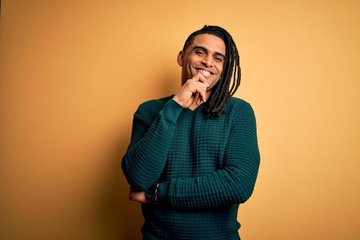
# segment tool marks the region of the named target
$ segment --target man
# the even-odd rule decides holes
[[[122,168],[130,187],[129,199],[141,203],[143,216],[145,221],[141,231],[144,239],[180,240],[185,239],[204,239],[231,240],[240,239],[238,231],[240,226],[237,220],[238,205],[245,202],[252,194],[257,176],[260,159],[257,141],[255,117],[250,104],[233,96],[240,83],[240,71],[238,51],[232,38],[226,30],[217,26],[206,26],[189,36],[177,58],[177,62],[182,68],[182,86],[175,95],[156,100],[151,100],[140,105],[134,116],[131,141],[122,161]]]

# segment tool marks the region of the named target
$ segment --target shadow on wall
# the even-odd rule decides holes
[[[139,203],[129,201],[128,196],[129,186],[125,178],[121,169],[121,160],[129,144],[129,137],[131,133],[131,125],[129,125],[127,130],[129,135],[118,136],[110,153],[109,160],[110,161],[109,168],[106,172],[107,179],[104,180],[104,185],[100,190],[98,202],[98,217],[102,220],[99,220],[103,226],[101,226],[104,232],[101,240],[106,239],[141,239],[141,227],[143,223],[143,217],[141,213],[141,207]],[[152,94],[147,93],[149,99],[151,99],[169,95],[174,93],[174,89],[177,89],[180,85],[180,81],[179,76],[173,73],[166,74],[168,75],[155,76],[156,84],[153,84],[154,89],[149,90]],[[127,112],[123,115],[132,119],[133,113]]]
[[[125,152],[128,145],[128,139],[120,139],[116,144],[115,150],[110,160],[111,162],[110,167],[107,171],[107,178],[104,182],[104,185],[99,195],[97,210],[97,217],[102,226],[101,225],[103,239],[141,239],[141,227],[143,220],[141,212],[140,204],[128,200],[128,196],[129,186],[121,170],[121,161],[122,157]]]

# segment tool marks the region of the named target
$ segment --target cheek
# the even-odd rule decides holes
[[[218,70],[220,75],[222,74],[224,66],[224,64],[219,64],[217,67]]]
[[[210,84],[214,86],[215,85],[220,81],[220,76],[218,76],[212,80]]]

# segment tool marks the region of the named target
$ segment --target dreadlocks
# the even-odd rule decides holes
[[[184,53],[189,45],[191,45],[194,39],[197,35],[204,34],[210,34],[218,37],[224,41],[226,48],[224,65],[222,74],[219,82],[213,89],[209,99],[205,102],[203,110],[204,114],[209,118],[218,117],[224,112],[225,105],[228,99],[235,93],[238,88],[240,84],[241,78],[241,73],[239,56],[237,48],[235,43],[230,34],[224,29],[218,26],[209,26],[205,25],[203,28],[192,33],[187,39],[183,47]]]

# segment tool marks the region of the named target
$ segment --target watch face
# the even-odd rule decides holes
[[[154,201],[156,200],[157,192],[158,188],[158,184],[154,184],[150,186],[145,192],[146,199],[153,202]]]

